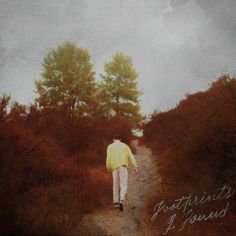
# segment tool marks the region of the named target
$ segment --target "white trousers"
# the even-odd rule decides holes
[[[127,189],[128,177],[128,170],[126,166],[122,166],[112,171],[113,181],[113,202],[115,203],[119,203],[120,201],[124,201]]]

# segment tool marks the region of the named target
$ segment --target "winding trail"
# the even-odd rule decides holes
[[[156,191],[154,190],[158,184],[159,179],[156,173],[156,164],[152,154],[151,150],[143,146],[138,145],[138,141],[134,139],[133,144],[136,150],[135,158],[139,167],[137,175],[130,166],[129,173],[128,187],[123,212],[113,208],[113,202],[105,209],[99,210],[85,216],[81,222],[70,234],[77,235],[112,235],[116,236],[125,235],[129,236],[138,235],[146,236],[158,235],[154,228],[151,221],[150,222],[151,215],[147,208],[148,201],[152,198]]]

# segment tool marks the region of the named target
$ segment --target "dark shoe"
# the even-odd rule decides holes
[[[123,201],[121,201],[119,205],[119,210],[122,211],[123,211]]]
[[[117,209],[119,208],[119,203],[114,203],[114,208]]]

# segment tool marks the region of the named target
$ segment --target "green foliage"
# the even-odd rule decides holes
[[[117,53],[113,56],[112,60],[104,65],[105,75],[101,75],[103,81],[99,84],[95,82],[95,74],[93,70],[93,66],[90,61],[90,56],[87,50],[82,48],[77,48],[72,42],[67,42],[57,48],[50,51],[44,59],[42,65],[43,67],[42,78],[35,81],[36,92],[39,96],[35,100],[41,108],[58,109],[63,110],[65,113],[80,116],[93,116],[101,119],[101,117],[110,119],[116,116],[127,119],[131,125],[131,129],[138,128],[139,124],[144,118],[140,111],[139,96],[143,93],[137,89],[137,81],[138,74],[133,67],[132,58],[121,53]]]
[[[43,68],[42,79],[35,81],[36,92],[39,96],[36,100],[41,107],[55,107],[62,106],[67,112],[74,113],[85,114],[89,112],[89,107],[92,102],[96,87],[94,73],[92,69],[93,65],[91,64],[89,52],[85,49],[76,47],[73,43],[67,42],[55,49],[51,50],[44,59],[42,64]]]
[[[139,96],[143,93],[137,89],[137,80],[138,74],[134,68],[132,62],[131,57],[125,55],[121,53],[117,53],[113,56],[112,60],[104,65],[105,75],[101,75],[102,79],[102,83],[100,85],[100,92],[101,108],[105,114],[109,117],[116,116],[121,116],[125,117],[135,126],[141,121],[143,117],[140,113]]]

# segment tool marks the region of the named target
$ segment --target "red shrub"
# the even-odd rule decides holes
[[[175,199],[186,193],[191,193],[199,195],[204,192],[209,192],[213,191],[221,185],[226,184],[236,190],[236,104],[236,80],[227,76],[223,76],[213,83],[209,90],[205,92],[200,92],[192,95],[188,95],[185,99],[181,101],[177,107],[169,111],[161,113],[154,113],[151,118],[150,122],[144,125],[144,139],[152,148],[157,155],[158,161],[158,175],[160,175],[162,180],[161,186],[158,187],[157,199]],[[215,236],[216,231],[220,234],[227,228],[228,233],[232,232],[234,225],[232,220],[236,220],[235,216],[230,212],[222,223],[224,227],[220,227],[220,222],[217,222],[212,226],[208,223],[203,224],[203,228],[197,229],[194,224],[187,229],[189,235],[200,235],[203,229]],[[235,200],[232,204],[232,209],[236,206]],[[164,221],[159,221],[158,226],[162,225]]]

